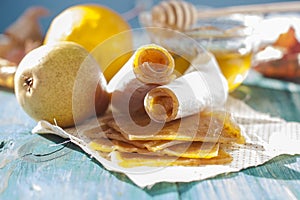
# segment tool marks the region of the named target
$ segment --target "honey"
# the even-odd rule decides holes
[[[249,70],[250,70],[252,64],[252,60],[253,52],[249,51],[245,53],[241,53],[236,50],[227,50],[221,49],[223,50],[209,50],[212,52],[216,59],[220,68],[222,73],[228,82],[229,92],[231,92],[234,90],[243,82],[247,75]],[[181,75],[190,67],[191,63],[186,59],[182,56],[180,56],[176,54],[172,54],[173,57],[175,62],[175,71],[180,75]]]
[[[226,51],[222,50],[223,51],[212,51],[216,59],[223,74],[227,80],[229,89],[229,92],[231,92],[235,89],[243,82],[247,75],[250,68],[251,68],[252,52],[248,52],[244,54],[242,54],[236,51],[229,51],[231,50]]]

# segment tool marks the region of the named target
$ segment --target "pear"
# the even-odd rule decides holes
[[[19,65],[14,78],[15,84],[15,93],[17,100],[20,105],[28,115],[37,121],[44,120],[64,128],[72,126],[81,123],[88,118],[94,116],[103,114],[108,107],[109,97],[106,88],[106,82],[102,73],[96,61],[88,52],[88,51],[78,44],[71,42],[59,42],[41,46],[29,52],[22,60]]]

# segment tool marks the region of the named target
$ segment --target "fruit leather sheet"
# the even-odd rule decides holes
[[[246,145],[235,145],[228,151],[234,159],[230,164],[222,165],[211,165],[195,167],[178,166],[166,167],[146,167],[124,168],[120,167],[114,160],[108,161],[95,151],[89,147],[87,143],[83,138],[80,131],[87,127],[93,126],[92,122],[88,122],[78,127],[64,130],[57,126],[52,125],[45,121],[39,121],[31,132],[41,134],[46,133],[50,133],[58,135],[65,138],[69,138],[72,142],[80,147],[97,160],[108,170],[123,173],[129,177],[134,183],[140,187],[150,187],[159,182],[187,182],[201,180],[221,174],[225,173],[234,172],[250,167],[261,165],[273,158],[282,154],[300,154],[300,123],[292,122],[287,122],[282,119],[272,117],[268,114],[257,112],[251,108],[242,101],[229,97],[226,104],[226,110],[232,113],[236,121],[241,127],[246,138]],[[94,123],[98,122],[96,119]]]

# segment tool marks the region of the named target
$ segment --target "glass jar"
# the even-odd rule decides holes
[[[230,92],[237,88],[245,79],[252,65],[252,60],[254,48],[256,46],[253,34],[253,29],[251,23],[254,24],[258,18],[254,16],[249,16],[237,14],[220,18],[214,18],[202,20],[198,20],[192,29],[185,31],[185,34],[196,40],[199,44],[212,53],[215,57],[223,74],[228,81],[229,91]]]

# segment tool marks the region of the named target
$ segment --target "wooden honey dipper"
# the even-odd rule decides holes
[[[266,13],[279,12],[285,12],[300,11],[300,2],[283,2],[275,3],[261,4],[241,6],[235,6],[209,10],[197,10],[195,6],[189,2],[178,0],[170,0],[168,1],[163,1],[157,5],[153,7],[151,11],[152,19],[153,23],[160,26],[165,27],[169,27],[174,29],[183,30],[187,29],[192,25],[196,23],[198,19],[205,18],[210,18],[223,16],[238,13],[249,13],[256,14],[260,13],[262,14]]]
[[[190,3],[184,1],[180,1],[171,0],[167,1],[163,1],[159,4],[153,7],[151,13],[153,22],[160,26],[166,25],[167,27],[171,27],[171,28],[183,30],[187,29],[190,25],[195,24],[197,20],[197,9]]]

